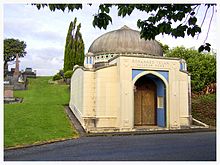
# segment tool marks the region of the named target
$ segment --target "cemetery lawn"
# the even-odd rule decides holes
[[[52,141],[56,140],[67,139],[71,138],[78,137],[78,135],[72,126],[64,110],[64,105],[68,104],[69,100],[69,90],[67,85],[63,85],[49,84],[48,81],[52,77],[38,77],[35,79],[29,78],[28,90],[20,91],[14,91],[14,96],[17,97],[23,98],[23,102],[15,104],[4,104],[4,147],[10,147],[19,146]]]

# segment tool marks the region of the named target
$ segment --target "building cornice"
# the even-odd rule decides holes
[[[148,58],[159,59],[174,60],[181,60],[181,58],[171,57],[157,56],[152,55],[148,54],[132,54],[126,53],[128,54],[114,54],[115,56],[107,61],[110,62],[121,56],[124,57],[128,57],[143,58]]]
[[[101,66],[97,68],[86,68],[83,66],[75,65],[73,69],[73,73],[74,72],[76,71],[74,70],[81,69],[84,71],[89,71],[94,72],[98,70],[110,67],[117,66],[116,62],[115,64],[110,64],[105,66]]]

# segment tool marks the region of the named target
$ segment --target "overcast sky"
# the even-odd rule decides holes
[[[82,10],[77,10],[73,12],[64,11],[66,12],[58,11],[52,12],[47,8],[39,10],[36,7],[29,4],[9,4],[3,3],[3,38],[15,38],[26,42],[27,46],[26,50],[27,54],[24,58],[20,58],[20,70],[30,67],[37,71],[37,75],[53,75],[63,68],[63,64],[65,41],[68,28],[70,23],[76,16],[78,21],[82,26],[81,31],[85,45],[85,53],[87,52],[89,47],[95,39],[106,32],[121,28],[124,24],[135,30],[139,30],[136,25],[138,19],[147,19],[147,14],[135,10],[131,15],[124,18],[118,17],[116,8],[113,8],[110,13],[114,22],[108,26],[107,30],[92,27],[93,14],[97,13],[98,8],[97,4],[92,6],[84,5]],[[198,39],[196,38],[188,37],[175,39],[166,35],[162,36],[162,35],[156,37],[157,40],[172,47],[180,46],[182,45],[188,48],[195,47],[196,49],[202,44],[205,39],[212,10],[209,11],[202,29],[202,34],[200,34]],[[217,23],[216,14],[215,12],[207,41],[212,44],[212,48],[217,49]],[[201,24],[205,12],[204,7],[200,7],[198,15],[198,24]],[[10,67],[14,67],[13,63]]]

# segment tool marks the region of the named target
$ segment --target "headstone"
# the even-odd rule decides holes
[[[28,75],[29,77],[31,76],[36,77],[36,73],[35,75],[33,71],[32,73],[32,68],[29,68],[25,69],[29,72],[25,72],[28,74],[26,76],[24,71],[22,74],[19,70],[19,58],[18,54],[16,55],[15,68],[11,68],[11,72],[8,72],[7,76],[4,77],[4,80],[10,83],[7,85],[11,85],[13,86],[13,90],[23,90],[27,89],[27,85],[28,83],[27,79]],[[5,92],[6,95],[10,94],[10,91],[6,90]]]
[[[4,98],[13,98],[13,85],[4,84]]]
[[[25,72],[22,73],[24,79],[29,78],[36,78],[36,70],[32,71],[32,68],[27,68],[26,67]]]
[[[26,67],[25,72],[32,72],[32,68],[27,68]]]
[[[20,73],[19,70],[19,61],[18,57],[19,58],[17,53],[16,58],[16,63],[15,70],[13,75],[14,77],[18,77]]]

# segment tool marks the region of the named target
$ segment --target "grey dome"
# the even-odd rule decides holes
[[[163,56],[163,52],[161,47],[157,41],[153,40],[149,40],[141,39],[140,36],[140,32],[135,30],[133,30],[126,26],[124,26],[120,29],[116,30],[106,33],[102,35],[93,42],[88,51],[96,55],[99,54],[123,53],[124,53],[147,54],[157,56]]]

